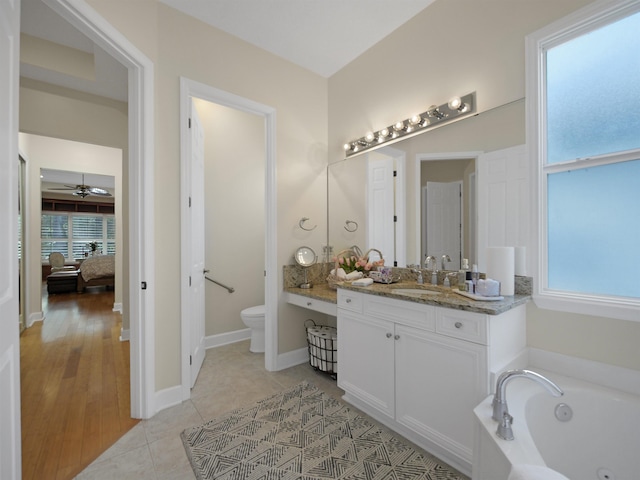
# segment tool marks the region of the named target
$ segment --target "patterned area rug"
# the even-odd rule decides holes
[[[331,397],[306,381],[288,390],[281,392],[242,409],[238,409],[197,427],[185,430],[181,436],[197,479],[254,480],[318,480],[335,479],[356,480],[393,479],[438,480],[442,479],[463,480],[467,478],[423,451],[417,451],[387,429],[374,423],[343,403]]]

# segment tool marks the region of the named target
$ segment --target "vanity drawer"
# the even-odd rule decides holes
[[[382,319],[390,320],[398,324],[410,326],[424,330],[431,331],[435,331],[435,307],[403,300],[387,298],[373,295],[369,295],[366,300],[363,310],[365,315]]]
[[[442,308],[438,308],[436,319],[436,332],[440,334],[484,345],[488,345],[488,338],[487,329],[488,320],[487,315],[478,313]]]
[[[363,294],[341,289],[339,287],[337,295],[337,304],[338,308],[346,309],[353,312],[362,313],[363,301]]]
[[[330,302],[292,293],[287,293],[286,299],[288,303],[312,310],[333,316],[337,316],[337,309],[336,304]]]

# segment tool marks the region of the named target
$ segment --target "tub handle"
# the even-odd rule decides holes
[[[496,433],[498,437],[504,440],[510,441],[514,440],[513,432],[511,426],[513,422],[513,418],[508,412],[504,412],[502,420],[499,424]]]

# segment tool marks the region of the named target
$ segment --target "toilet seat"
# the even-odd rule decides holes
[[[265,315],[265,305],[260,305],[258,306],[250,307],[241,311],[241,315],[248,318],[264,317]]]

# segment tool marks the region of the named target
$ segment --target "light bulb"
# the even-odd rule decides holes
[[[419,115],[415,115],[411,117],[410,122],[411,125],[416,125],[420,123],[422,119],[421,118]]]
[[[351,149],[351,144],[347,143],[346,142],[343,146],[344,150],[347,151]]]
[[[398,122],[393,126],[394,130],[398,131],[402,131],[404,128],[405,127],[404,122]]]
[[[387,137],[389,134],[389,130],[387,128],[383,128],[379,133],[380,133],[380,137],[383,138]]]
[[[448,103],[448,107],[452,110],[457,110],[461,107],[462,103],[460,97],[454,97],[450,99]]]
[[[373,132],[367,132],[365,136],[365,138],[367,141],[368,142],[372,142],[375,138]]]

